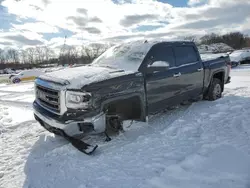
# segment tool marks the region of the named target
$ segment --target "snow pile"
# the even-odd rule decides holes
[[[210,53],[206,53],[204,54],[200,54],[202,60],[205,61],[215,59],[221,57],[229,56],[225,53],[215,53],[217,54]]]
[[[202,44],[204,45],[199,45],[198,48],[199,52],[202,53],[221,53],[230,52],[234,50],[233,48],[224,43],[213,43],[215,44],[206,45]]]
[[[124,188],[132,187],[137,188],[221,188],[246,188],[250,186],[250,99],[250,68],[245,67],[244,71],[231,71],[232,82],[225,87],[224,97],[216,101],[202,101],[186,106],[182,106],[167,112],[150,117],[149,123],[135,123],[130,127],[125,124],[126,131],[108,143],[104,142],[105,137],[94,137],[86,138],[87,143],[96,142],[99,146],[93,156],[88,156],[81,153],[65,140],[54,136],[43,129],[33,118],[31,101],[29,106],[22,98],[11,102],[10,97],[16,98],[23,96],[30,95],[32,84],[26,84],[21,87],[0,85],[0,187],[6,188],[51,187],[66,188],[70,187],[83,188],[115,188],[119,187]],[[8,95],[10,99],[4,99]]]
[[[249,186],[250,164],[249,155],[242,151],[235,148],[235,147],[226,144],[218,146],[211,150],[210,154],[204,154],[200,153],[192,154],[178,163],[168,166],[168,168],[164,170],[159,177],[155,177],[149,180],[150,186],[147,187],[163,188],[170,187],[185,187],[196,188],[203,187],[201,188],[223,187],[227,188],[228,187],[247,187],[247,183]]]

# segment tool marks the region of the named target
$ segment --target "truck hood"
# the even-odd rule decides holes
[[[68,68],[61,70],[52,72],[39,76],[39,78],[45,80],[62,84],[67,85],[66,87],[69,89],[79,89],[86,85],[96,82],[102,81],[108,79],[125,75],[135,73],[131,71],[127,71],[116,69],[104,67],[90,66],[83,66],[81,67],[72,68]]]

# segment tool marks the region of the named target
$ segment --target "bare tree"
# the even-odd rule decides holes
[[[29,62],[27,50],[20,50],[20,59],[22,63],[28,63]]]
[[[36,62],[41,63],[44,59],[44,51],[42,46],[37,46],[35,49],[36,58]]]
[[[36,61],[39,63],[48,62],[50,58],[54,55],[53,50],[46,46],[37,46],[36,49]]]
[[[78,51],[77,51],[76,47],[72,47],[74,46],[70,47],[67,49],[65,56],[66,54],[67,59],[69,64],[73,64],[77,62],[78,55]]]
[[[32,64],[35,63],[36,56],[35,52],[35,48],[30,48],[26,49],[26,51],[27,55],[28,63]]]
[[[197,43],[198,43],[198,38],[195,36],[188,36],[184,37],[184,40],[191,41]]]
[[[44,46],[44,49],[45,61],[48,61],[55,55],[53,50],[48,47],[49,46]]]
[[[86,58],[88,62],[89,63],[93,61],[94,59],[98,57],[107,50],[109,46],[107,45],[95,43],[94,43],[87,46],[82,46],[81,53],[81,57],[86,57]]]
[[[17,50],[15,49],[8,49],[6,54],[7,60],[9,63],[18,63],[19,59],[19,54]]]
[[[5,55],[4,50],[0,49],[0,62],[1,64],[5,63]]]

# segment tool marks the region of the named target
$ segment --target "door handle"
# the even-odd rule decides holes
[[[180,77],[181,75],[180,71],[179,73],[173,75],[173,77]]]
[[[199,72],[204,70],[202,69],[204,68],[200,68],[196,70],[199,71]]]

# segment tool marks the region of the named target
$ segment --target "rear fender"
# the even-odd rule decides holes
[[[209,78],[210,81],[207,86],[206,84],[206,86],[205,88],[206,88],[205,92],[206,94],[208,90],[210,85],[213,81],[214,78],[218,78],[222,81],[223,85],[222,84],[222,89],[224,92],[224,84],[225,80],[224,82],[225,78],[225,71],[223,69],[219,69],[219,70],[214,71]],[[223,75],[220,75],[221,74]]]

